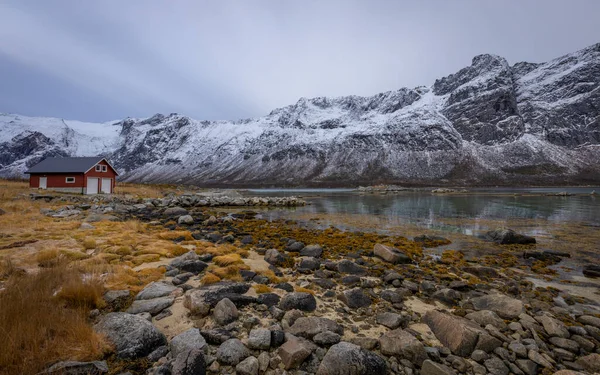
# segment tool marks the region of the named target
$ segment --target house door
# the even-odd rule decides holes
[[[47,177],[40,177],[39,180],[39,188],[42,189],[46,189],[47,187]]]
[[[88,177],[87,180],[87,194],[97,194],[98,192],[98,178],[90,177]]]
[[[112,183],[112,179],[108,178],[102,178],[101,191],[103,193],[110,194],[111,192]]]

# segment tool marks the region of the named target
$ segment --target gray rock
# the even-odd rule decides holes
[[[210,329],[201,331],[201,335],[205,338],[208,343],[215,345],[219,345],[231,338],[234,338],[231,332],[224,329]]]
[[[328,350],[317,371],[316,375],[358,375],[387,374],[387,366],[384,360],[377,355],[349,342],[341,342],[334,345]]]
[[[549,316],[543,315],[545,316],[539,316],[534,318],[543,325],[544,329],[549,336],[554,336],[564,338],[569,338],[570,335],[568,330],[563,323]]]
[[[145,319],[135,315],[117,312],[107,314],[101,318],[98,324],[94,327],[99,333],[104,334],[107,338],[115,347],[117,355],[122,358],[137,358],[146,356],[160,346],[166,345],[166,338],[158,329]]]
[[[149,299],[139,300],[135,300],[126,312],[132,314],[136,314],[140,313],[147,312],[154,316],[158,314],[165,309],[173,305],[174,301],[174,297],[162,297],[160,298]]]
[[[194,220],[192,216],[190,215],[183,215],[178,218],[178,224],[182,225],[190,225],[194,223]]]
[[[191,328],[182,333],[173,337],[170,343],[170,349],[171,353],[174,358],[180,354],[190,350],[195,349],[203,350],[207,346],[206,342],[204,338],[200,333],[199,329],[195,328]]]
[[[537,351],[533,350],[529,350],[528,353],[528,358],[532,361],[541,366],[547,368],[553,368],[553,365]]]
[[[502,346],[503,342],[500,340],[486,333],[480,333],[477,343],[475,348],[489,353],[493,351],[497,348]]]
[[[581,367],[585,370],[592,373],[600,372],[600,354],[596,353],[594,353],[581,357],[574,362]]]
[[[420,366],[427,357],[427,354],[425,350],[424,345],[411,334],[406,331],[400,329],[396,329],[385,333],[379,338],[379,341],[382,354],[393,356],[406,359]]]
[[[107,304],[113,306],[113,307],[117,306],[121,306],[126,303],[129,299],[131,295],[129,290],[110,290],[105,293],[103,297]]]
[[[271,345],[271,331],[267,329],[261,328],[253,329],[249,332],[248,342],[248,346],[250,349],[263,350],[268,350]]]
[[[366,275],[367,271],[362,267],[354,262],[346,259],[344,259],[337,263],[337,268],[338,272],[343,273],[361,276]]]
[[[523,302],[519,300],[500,294],[494,294],[475,298],[470,300],[476,310],[490,310],[498,314],[501,318],[508,319],[516,319],[524,310]]]
[[[348,307],[353,308],[357,308],[370,306],[372,302],[368,295],[360,288],[353,288],[355,289],[347,290],[343,291],[338,297],[338,299],[345,303]]]
[[[291,335],[284,344],[280,346],[277,352],[285,369],[287,370],[298,367],[306,359],[307,359],[316,348],[315,345],[304,339],[292,336]]]
[[[313,257],[309,257],[301,260],[300,264],[298,266],[298,270],[301,271],[305,272],[312,271],[319,269],[320,265],[320,261],[317,259]]]
[[[352,343],[361,347],[367,350],[374,350],[379,344],[379,340],[375,338],[369,337],[354,337],[350,339],[351,343]]]
[[[264,256],[264,260],[268,263],[274,266],[281,267],[289,267],[293,265],[293,261],[291,257],[286,254],[281,253],[275,249],[270,249],[266,251]]]
[[[317,244],[311,244],[313,245],[308,245],[304,247],[304,248],[300,250],[300,256],[314,257],[317,258],[321,257],[323,250],[321,246]]]
[[[597,328],[600,328],[600,318],[594,316],[586,315],[582,315],[577,318],[577,320],[581,323],[585,325],[589,325],[593,326]]]
[[[479,362],[480,363],[489,358],[489,356],[485,351],[481,350],[474,350],[472,354],[471,353],[471,358],[477,362]]]
[[[294,293],[289,293],[282,298],[280,302],[279,307],[284,310],[287,311],[294,309],[309,312],[316,310],[316,301],[313,295],[309,293],[299,292],[292,292]]]
[[[260,366],[257,358],[250,356],[235,366],[236,374],[241,375],[258,375]]]
[[[577,335],[572,335],[570,339],[578,343],[580,347],[588,352],[592,352],[595,348],[595,344],[591,341],[581,336]]]
[[[480,334],[485,333],[478,324],[467,319],[433,310],[427,312],[421,320],[427,324],[441,343],[448,348],[455,354],[464,357],[470,356],[477,344]]]
[[[258,357],[259,369],[259,373],[263,373],[268,369],[270,362],[270,357],[268,353],[269,352],[261,352],[259,356]]]
[[[187,215],[188,213],[189,212],[185,209],[181,207],[170,207],[166,209],[165,209],[163,213],[164,216],[176,216]]]
[[[217,303],[213,310],[213,318],[218,325],[226,325],[234,321],[238,318],[239,314],[236,306],[228,298],[224,298]]]
[[[549,342],[553,345],[560,348],[565,349],[569,351],[574,353],[578,353],[580,345],[575,341],[564,338],[558,337],[550,337]]]
[[[234,366],[241,362],[244,359],[250,356],[249,350],[245,347],[241,341],[235,338],[233,338],[226,341],[218,347],[216,354],[217,360],[222,364],[230,365]]]
[[[519,357],[523,358],[527,358],[528,354],[527,348],[521,342],[517,341],[513,341],[508,345],[508,349],[509,349],[513,352]]]
[[[313,337],[313,342],[314,342],[319,345],[324,346],[330,346],[338,343],[341,341],[341,337],[339,334],[332,332],[327,331],[318,334]]]
[[[206,363],[202,349],[191,349],[180,353],[176,356],[173,362],[171,372],[172,375],[206,375]]]
[[[486,233],[486,237],[490,240],[499,244],[535,244],[536,242],[535,238],[517,233],[513,229],[500,228],[495,230],[489,231]]]
[[[147,356],[147,360],[151,363],[158,361],[161,358],[166,356],[169,352],[169,347],[166,345],[164,345],[159,347],[153,351]]]
[[[515,362],[516,364],[525,374],[530,375],[536,375],[538,372],[538,365],[534,362],[528,359],[517,359]]]
[[[449,367],[445,365],[438,363],[434,362],[428,359],[423,362],[420,373],[422,375],[455,375],[456,371]]]
[[[168,296],[178,288],[170,283],[162,282],[153,282],[149,284],[136,295],[135,300],[145,300]]]
[[[484,365],[492,375],[508,375],[510,371],[509,369],[500,358],[494,356],[489,359],[484,361]]]
[[[179,268],[185,263],[189,261],[195,261],[200,260],[200,257],[193,251],[191,251],[187,252],[187,253],[173,259],[169,264],[171,267],[180,269]]]
[[[317,317],[300,317],[294,320],[293,325],[289,328],[289,332],[293,335],[310,339],[316,335],[325,332],[333,332],[339,335],[343,335],[343,327],[334,321],[327,318]]]
[[[439,290],[432,294],[432,298],[444,303],[450,306],[454,306],[458,304],[462,298],[462,294],[454,289],[446,288],[442,288],[444,289]]]
[[[466,315],[465,318],[472,320],[478,323],[483,327],[489,324],[503,331],[507,326],[506,324],[495,312],[487,310],[480,310],[482,311],[477,311]]]
[[[376,318],[377,323],[382,325],[393,330],[394,329],[398,328],[403,324],[404,318],[399,314],[388,312],[383,312],[385,313],[378,314]]]
[[[73,361],[63,361],[55,364],[41,373],[39,374],[58,375],[99,375],[103,374],[108,373],[109,370],[106,361],[81,362]]]
[[[375,256],[379,257],[387,262],[395,264],[400,264],[411,263],[412,259],[409,256],[397,249],[392,247],[380,244],[376,244],[373,251]]]
[[[247,304],[256,302],[256,298],[244,295],[249,289],[251,285],[244,283],[221,282],[188,291],[185,295],[184,302],[184,306],[189,310],[192,315],[197,315],[206,316],[215,305],[224,298],[227,298],[231,301],[238,307],[247,305]]]

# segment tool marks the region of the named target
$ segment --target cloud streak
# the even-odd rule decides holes
[[[328,1],[181,1],[173,2],[146,0],[88,2],[70,1],[23,2],[14,0],[0,3],[0,79],[7,84],[0,86],[0,111],[101,121],[129,116],[142,117],[158,112],[179,112],[201,119],[232,119],[264,115],[274,108],[294,103],[299,97],[357,95],[372,95],[386,90],[432,84],[433,80],[467,66],[474,54],[493,53],[508,58],[511,63],[522,61],[544,61],[600,41],[600,35],[595,18],[600,12],[600,2],[581,0],[567,4],[562,1],[542,0],[508,4],[476,1],[430,1],[416,2],[332,0]]]

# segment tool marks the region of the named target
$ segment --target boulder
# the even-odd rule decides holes
[[[234,337],[230,331],[223,329],[219,328],[217,329],[213,329],[205,330],[201,331],[201,335],[205,338],[208,343],[215,345],[219,345],[223,343],[229,339]]]
[[[106,361],[81,362],[73,361],[63,361],[55,364],[41,373],[41,374],[54,375],[99,375],[103,374],[108,373],[109,370]]]
[[[172,292],[179,288],[169,283],[165,282],[152,282],[149,284],[136,295],[135,300],[145,300],[152,299],[169,296]]]
[[[222,364],[234,366],[241,362],[244,359],[250,356],[250,351],[245,347],[241,341],[235,338],[233,338],[228,340],[221,344],[217,350],[216,355],[218,361]]]
[[[585,265],[583,268],[582,272],[584,276],[591,278],[596,278],[600,277],[600,265]]]
[[[447,347],[456,355],[464,357],[469,357],[476,347],[480,334],[486,332],[476,323],[467,319],[433,310],[427,312],[421,320],[427,324],[434,334],[443,345]]]
[[[151,314],[152,316],[156,315],[165,309],[171,306],[174,302],[174,297],[162,297],[158,298],[143,300],[135,300],[126,312],[132,314],[137,314],[147,312]]]
[[[316,335],[325,332],[333,332],[339,335],[343,335],[343,327],[331,319],[319,317],[299,317],[294,321],[293,325],[289,328],[289,332],[293,335],[311,339]]]
[[[217,283],[190,290],[185,295],[184,302],[184,306],[189,310],[191,314],[196,315],[206,316],[215,305],[224,298],[228,298],[232,302],[238,307],[244,306],[248,304],[257,302],[256,298],[242,295],[249,291],[250,285],[245,283],[223,282]]]
[[[345,303],[348,307],[353,308],[368,307],[372,302],[369,296],[360,288],[353,288],[355,289],[347,290],[343,291],[338,297],[338,299]]]
[[[287,370],[297,367],[316,349],[315,345],[304,339],[293,336],[290,336],[286,342],[278,348],[278,354],[281,359],[283,366]]]
[[[585,370],[591,373],[595,373],[600,372],[600,354],[596,353],[594,353],[581,357],[574,362],[581,366]]]
[[[390,312],[385,312],[377,315],[376,319],[377,323],[382,325],[388,328],[393,329],[399,328],[403,324],[404,318],[399,314],[394,313]]]
[[[188,261],[195,261],[200,260],[200,258],[194,251],[190,251],[186,253],[173,259],[169,264],[171,267],[179,269],[182,265],[184,263]]]
[[[363,375],[380,374],[382,375],[387,373],[387,366],[385,360],[380,357],[376,354],[366,350],[357,345],[347,342],[341,342],[332,346],[327,352],[320,364],[316,374],[319,375]]]
[[[259,375],[259,360],[255,357],[251,356],[236,365],[235,369],[237,375]]]
[[[458,291],[448,288],[443,288],[433,293],[431,297],[450,306],[454,306],[458,304],[462,298],[462,294]]]
[[[248,341],[248,346],[250,349],[263,350],[268,350],[271,345],[271,331],[267,329],[261,328],[256,329],[252,329],[249,334]]]
[[[195,348],[197,349],[192,349],[179,353],[175,358],[172,365],[171,374],[174,375],[206,375],[206,363],[203,350]]]
[[[312,340],[317,344],[323,346],[330,346],[339,343],[341,340],[341,336],[338,334],[333,332],[325,331],[314,336]]]
[[[475,310],[489,310],[498,314],[501,318],[508,319],[516,319],[524,310],[523,301],[500,294],[494,294],[492,295],[487,295],[480,297],[474,298],[470,300]]]
[[[183,215],[178,218],[178,224],[182,225],[190,225],[194,223],[194,220],[192,216],[190,215]]]
[[[292,292],[294,293],[289,293],[282,298],[279,304],[279,307],[284,310],[287,311],[294,309],[300,310],[302,311],[311,312],[315,310],[317,305],[316,300],[313,295],[309,293],[299,292]]]
[[[544,316],[539,316],[534,319],[541,323],[546,333],[550,336],[558,337],[568,339],[570,336],[569,332],[565,325],[561,322],[549,316],[543,315]]]
[[[428,359],[423,362],[420,373],[422,375],[455,375],[456,371],[448,366],[438,363],[434,362]]]
[[[144,318],[131,314],[119,312],[107,314],[101,318],[99,322],[94,326],[95,330],[104,335],[115,347],[117,355],[122,358],[137,358],[146,356],[158,347],[166,344],[166,338],[154,325]]]
[[[176,358],[180,354],[190,350],[195,349],[203,350],[207,344],[204,338],[200,333],[199,329],[195,328],[191,328],[182,333],[173,337],[169,345],[171,353],[173,358]]]
[[[535,244],[536,242],[535,238],[521,234],[517,233],[513,229],[499,228],[494,230],[487,232],[485,236],[488,240],[490,240],[499,244]]]
[[[164,216],[176,216],[187,215],[188,213],[189,212],[185,209],[181,207],[170,207],[166,209],[165,209],[163,213]]]
[[[346,259],[344,259],[337,263],[337,268],[338,272],[343,273],[361,276],[366,274],[367,273],[366,269],[362,267],[354,262]]]
[[[301,261],[297,268],[299,272],[307,272],[311,273],[311,272],[320,268],[320,261],[317,259],[313,257],[309,257],[301,260]]]
[[[300,256],[313,257],[318,258],[322,255],[323,249],[320,245],[316,244],[311,244],[313,245],[308,245],[301,249],[300,252]]]
[[[480,278],[489,279],[497,278],[500,276],[499,275],[496,269],[492,267],[474,265],[472,266],[466,266],[462,268],[464,272],[466,272],[474,275]]]
[[[600,318],[594,316],[586,315],[582,315],[577,318],[578,321],[583,324],[586,325],[594,326],[595,327],[600,328]]]
[[[411,263],[412,259],[408,256],[399,250],[393,247],[380,244],[376,244],[374,247],[374,255],[390,263],[396,264],[400,264]]]
[[[293,266],[293,259],[286,254],[282,253],[275,249],[270,249],[265,252],[264,259],[266,262],[274,266],[287,268]]]
[[[380,346],[382,355],[396,356],[400,359],[404,358],[419,366],[428,358],[423,344],[411,334],[406,331],[400,329],[396,329],[385,333],[379,339]]]
[[[477,322],[480,326],[484,327],[489,324],[503,331],[507,326],[503,319],[500,318],[495,312],[488,310],[480,310],[482,311],[477,311],[466,315],[465,318]]]
[[[226,325],[234,321],[238,318],[239,314],[236,306],[228,298],[224,298],[217,303],[213,310],[213,318],[215,322],[219,325]]]

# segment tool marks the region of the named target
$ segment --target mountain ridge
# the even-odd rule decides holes
[[[18,177],[31,165],[47,156],[89,156],[93,153],[109,157],[127,181],[187,183],[202,185],[275,186],[315,186],[324,185],[351,186],[374,183],[498,185],[600,183],[600,42],[576,52],[542,63],[519,62],[511,66],[503,57],[487,54],[475,56],[470,65],[453,74],[438,79],[430,86],[393,90],[369,96],[355,96],[301,98],[294,104],[275,109],[263,117],[229,121],[201,121],[177,114],[159,114],[143,119],[128,119],[96,124],[49,118],[31,118],[18,115],[0,114],[0,177]]]

